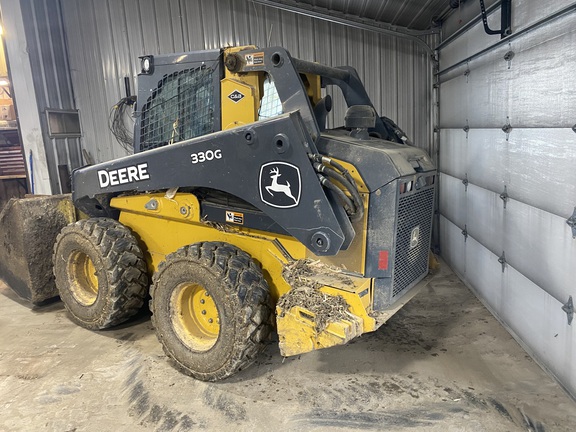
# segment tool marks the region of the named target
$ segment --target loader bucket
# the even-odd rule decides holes
[[[21,297],[36,305],[41,304],[50,299],[58,296],[52,269],[52,251],[57,235],[63,227],[75,221],[75,212],[70,195],[57,195],[55,196],[39,196],[21,199],[11,199],[6,205],[0,214],[0,277]]]

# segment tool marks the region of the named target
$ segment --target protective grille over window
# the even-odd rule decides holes
[[[259,113],[259,119],[262,120],[280,115],[282,112],[282,104],[275,85],[273,81],[268,77],[264,82],[264,94],[262,98]]]
[[[140,147],[142,151],[164,146],[214,132],[213,69],[203,66],[195,69],[188,69],[164,76],[142,109],[141,116]]]

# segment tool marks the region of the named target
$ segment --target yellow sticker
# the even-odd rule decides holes
[[[234,212],[230,211],[226,211],[226,222],[228,222],[243,225],[244,219],[244,214],[242,213]]]
[[[259,53],[246,54],[245,57],[246,65],[248,66],[252,66],[263,65],[264,63],[264,52],[257,52]]]

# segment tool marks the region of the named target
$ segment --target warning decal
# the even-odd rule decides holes
[[[246,65],[249,66],[255,66],[264,64],[264,52],[257,52],[259,53],[246,54],[245,57]]]
[[[226,219],[225,217],[226,222],[228,222],[243,225],[244,219],[244,214],[242,213],[234,212],[230,211],[226,211]]]

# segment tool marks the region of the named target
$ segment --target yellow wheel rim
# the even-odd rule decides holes
[[[220,327],[218,311],[215,302],[202,285],[189,283],[179,285],[172,295],[172,318],[173,326],[179,338],[186,346],[195,351],[206,351],[210,349],[215,345],[220,331]]]
[[[69,286],[73,296],[80,303],[85,306],[89,306],[95,303],[98,292],[98,279],[95,267],[89,256],[82,252],[76,251],[71,256],[68,264]]]

